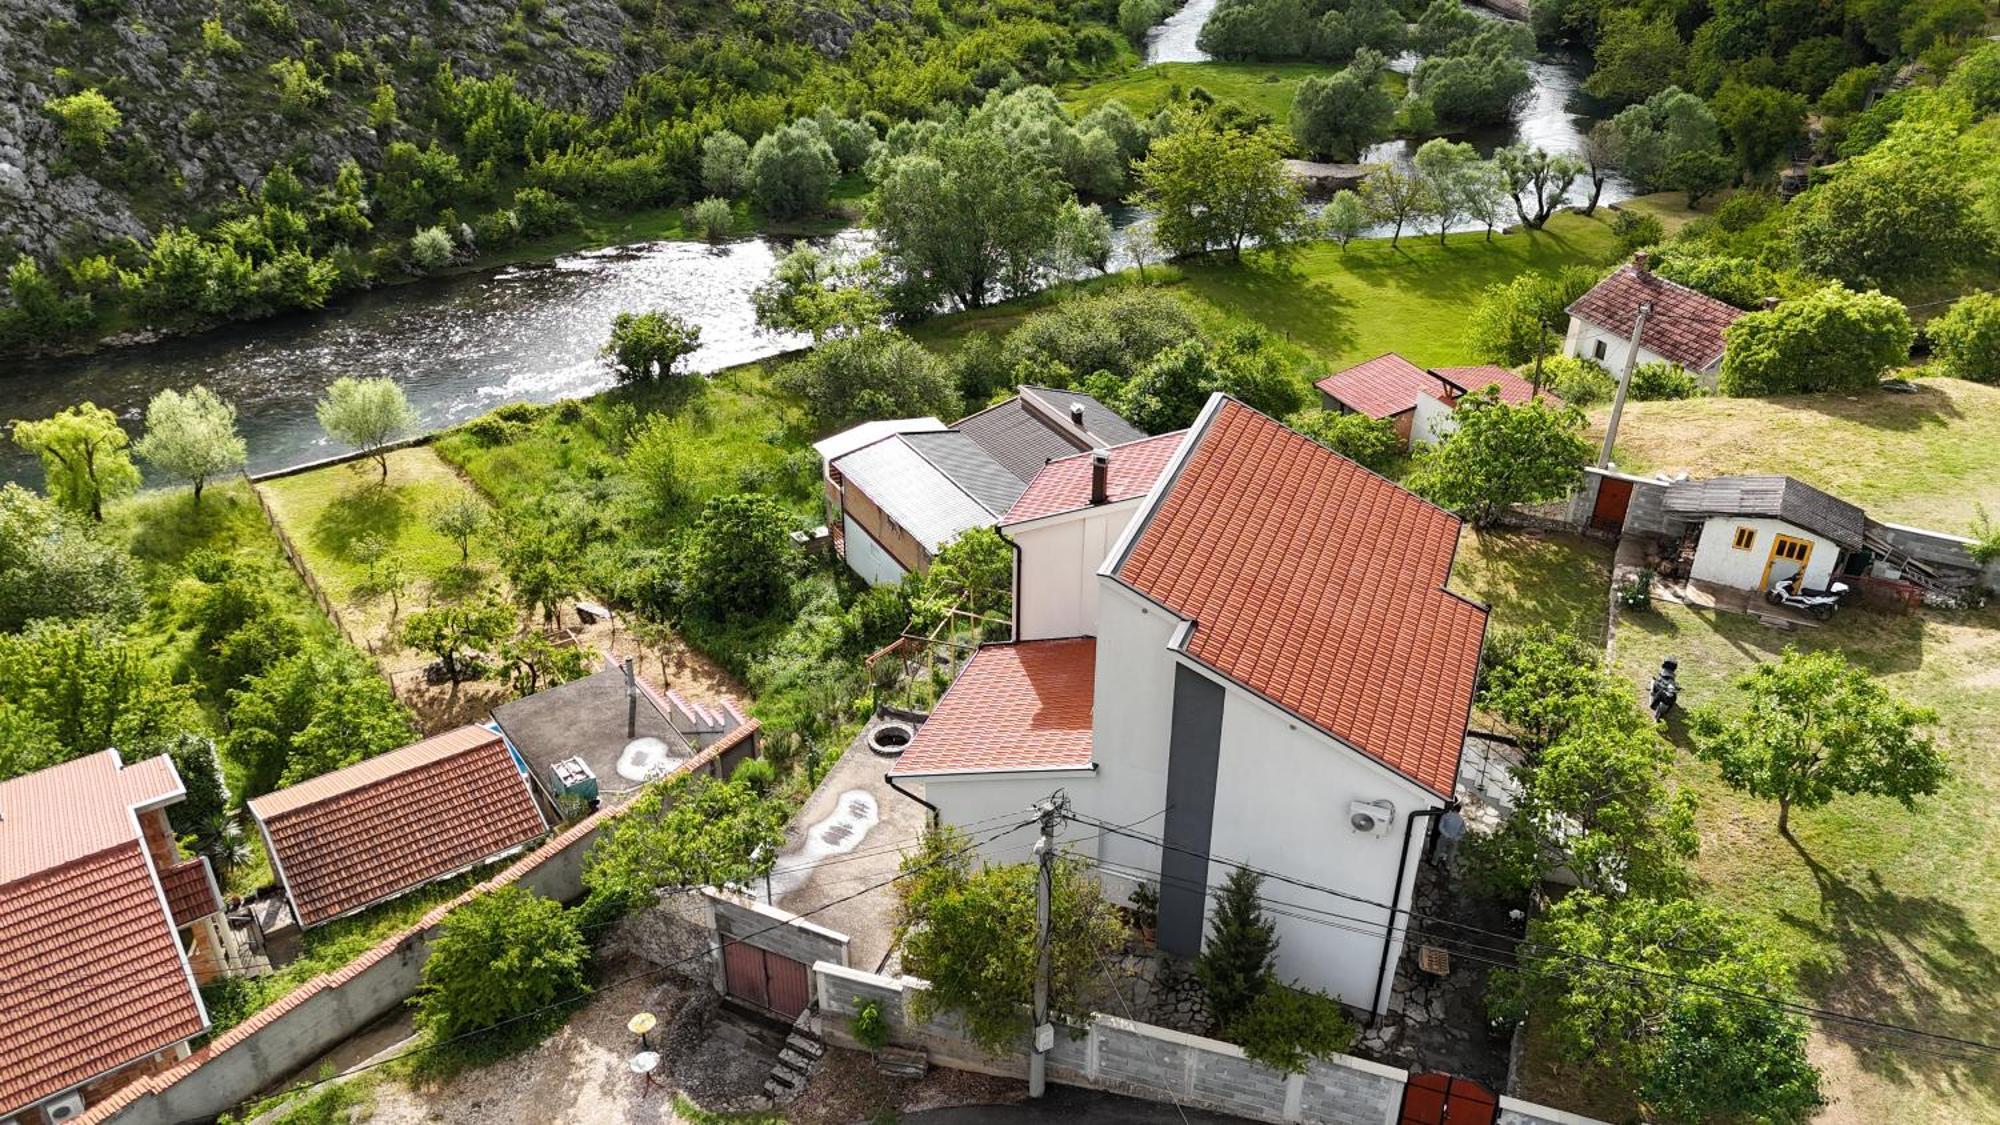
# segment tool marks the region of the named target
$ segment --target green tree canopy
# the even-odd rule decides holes
[[[513,630],[514,615],[499,599],[488,594],[462,602],[448,603],[412,613],[405,618],[399,631],[401,642],[439,659],[451,684],[458,685],[473,670],[467,667],[468,657],[495,645]]]
[[[1291,107],[1289,125],[1292,137],[1311,155],[1341,161],[1354,161],[1371,145],[1388,136],[1394,124],[1395,102],[1372,75],[1359,74],[1351,67],[1330,75],[1312,74],[1299,84]]]
[[[808,353],[781,368],[776,379],[780,388],[802,400],[817,432],[832,432],[853,423],[873,418],[934,416],[951,418],[960,412],[956,385],[937,356],[898,331],[868,328],[852,336],[829,339]]]
[[[138,455],[169,476],[191,483],[195,505],[199,506],[204,485],[211,478],[242,467],[247,457],[246,444],[236,428],[236,409],[207,388],[198,384],[185,394],[167,388],[154,396],[146,410],[145,433],[133,446]]]
[[[1476,526],[1488,525],[1510,506],[1561,499],[1575,487],[1593,450],[1583,436],[1584,418],[1574,407],[1552,407],[1544,398],[1519,406],[1505,404],[1489,389],[1462,396],[1453,412],[1458,426],[1447,438],[1420,453],[1409,484],[1413,490],[1442,506],[1461,513]]]
[[[642,313],[620,312],[614,317],[610,334],[601,354],[611,358],[620,382],[629,384],[671,377],[683,361],[698,350],[702,330],[671,311],[655,310]]]
[[[1750,84],[1730,79],[1710,101],[1718,124],[1729,140],[1740,168],[1752,179],[1760,179],[1788,158],[1793,148],[1804,138],[1806,103],[1802,96],[1770,86]]]
[[[1209,917],[1209,934],[1195,965],[1195,974],[1202,984],[1216,1025],[1227,1028],[1245,1014],[1274,982],[1278,940],[1275,923],[1264,914],[1260,893],[1263,876],[1249,869],[1237,866],[1212,893],[1213,907]]]
[[[705,504],[688,543],[684,560],[686,594],[690,608],[717,621],[736,615],[759,619],[782,612],[790,604],[789,589],[798,551],[790,538],[791,520],[773,499],[756,493],[716,497]]]
[[[386,482],[388,471],[387,446],[414,432],[418,425],[418,417],[402,388],[387,377],[362,379],[344,375],[334,381],[316,405],[317,418],[328,436],[373,457],[378,463],[382,480]]]
[[[592,901],[620,912],[651,904],[657,892],[681,887],[749,885],[770,871],[785,842],[784,827],[791,813],[783,801],[763,796],[743,781],[714,779],[703,775],[683,775],[663,784],[650,785],[602,829],[586,855],[583,883]]]
[[[1387,465],[1401,447],[1393,424],[1387,419],[1376,419],[1360,413],[1314,408],[1295,413],[1285,421],[1287,425],[1323,446],[1377,472]]]
[[[130,458],[129,438],[112,412],[87,401],[43,420],[13,422],[14,443],[40,458],[44,469],[46,490],[51,499],[68,510],[89,514],[93,520],[103,520],[103,502],[129,495],[138,489],[141,476]]]
[[[104,619],[41,620],[12,635],[0,635],[0,779],[13,777],[116,746],[128,762],[170,751],[182,738],[205,728],[188,686],[170,683],[131,641]]]
[[[0,633],[12,633],[37,618],[71,619],[100,614],[122,620],[137,610],[142,595],[126,551],[100,534],[96,525],[15,484],[0,485]]]
[[[772,330],[808,333],[816,344],[833,335],[850,335],[881,324],[889,310],[881,261],[876,255],[856,260],[835,249],[822,249],[801,241],[778,262],[770,278],[751,293],[758,324]]]
[[[770,218],[791,219],[823,211],[838,173],[838,163],[830,146],[810,121],[798,121],[778,129],[760,138],[749,154],[747,171],[753,200]]]
[[[967,530],[942,547],[922,577],[920,590],[912,595],[913,609],[922,622],[934,622],[955,607],[967,612],[1004,618],[1012,616],[1013,548],[991,527],[980,527]]]
[[[1853,286],[1896,285],[1952,274],[1976,262],[1990,261],[1995,248],[1995,225],[1981,206],[1974,173],[1976,159],[1947,127],[1926,123],[1899,127],[1890,140],[1863,155],[1842,163],[1836,173],[1801,196],[1792,207],[1791,240],[1802,268]]]
[[[447,914],[425,960],[416,1002],[415,1025],[433,1044],[493,1027],[585,994],[589,949],[573,915],[556,902],[515,885],[484,892]]]
[[[247,799],[308,777],[306,770],[338,768],[411,742],[415,731],[407,712],[372,668],[347,648],[299,652],[275,662],[230,696],[230,728],[219,748],[241,783],[241,796]]]
[[[1986,383],[2000,382],[2000,294],[1982,293],[1961,298],[1943,315],[1926,324],[1924,331],[1932,342],[1935,366],[1949,376]]]
[[[1268,130],[1247,131],[1183,112],[1167,135],[1156,140],[1146,156],[1136,167],[1138,190],[1135,201],[1155,211],[1159,241],[1178,257],[1224,247],[1236,258],[1249,242],[1276,245],[1289,236],[1303,214],[1299,187],[1282,165],[1282,145]]]
[[[1650,17],[1635,9],[1615,9],[1606,13],[1585,90],[1593,97],[1616,103],[1639,103],[1672,85],[1677,79],[1686,54],[1686,45],[1672,19],[1666,15]]]
[[[1857,293],[1834,283],[1766,310],[1747,313],[1725,330],[1726,349],[1717,387],[1723,394],[1745,396],[1858,390],[1874,386],[1886,370],[1907,363],[1914,332],[1902,303],[1877,291]]]
[[[1951,773],[1944,755],[1926,730],[1937,722],[1936,712],[1900,701],[1866,669],[1856,667],[1836,650],[1805,652],[1789,645],[1777,661],[1760,663],[1736,681],[1744,699],[1741,709],[1701,708],[1689,715],[1697,755],[1718,765],[1725,782],[1751,795],[1779,802],[1779,832],[1788,834],[1791,807],[1816,808],[1843,794],[1868,794],[1892,797],[1912,808],[1916,797],[1934,794]]]
[[[461,550],[461,565],[469,561],[469,543],[490,525],[492,517],[491,507],[468,487],[458,487],[435,503],[426,515],[433,530],[458,544]]]

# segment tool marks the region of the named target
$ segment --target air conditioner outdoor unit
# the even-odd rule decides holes
[[[43,1104],[41,1108],[50,1122],[62,1122],[82,1115],[85,1109],[85,1102],[81,1092],[73,1092]]]
[[[1393,803],[1385,801],[1352,801],[1349,808],[1350,824],[1354,831],[1380,836],[1385,833],[1393,822],[1395,814]]]

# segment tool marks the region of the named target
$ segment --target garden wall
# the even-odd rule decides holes
[[[495,876],[431,910],[411,927],[389,937],[341,969],[314,978],[165,1071],[138,1079],[89,1109],[78,1123],[117,1122],[123,1125],[168,1125],[212,1118],[262,1094],[404,1002],[416,991],[425,957],[447,913],[481,893],[514,884],[551,899],[567,902],[581,895],[583,858],[602,825],[621,811],[607,808],[560,833]],[[755,737],[760,726],[753,719],[680,766],[676,773],[700,771]]]
[[[1156,1101],[1169,1101],[1268,1122],[1325,1125],[1394,1125],[1409,1073],[1397,1068],[1346,1055],[1313,1063],[1304,1074],[1287,1075],[1248,1059],[1236,1045],[1098,1013],[1085,1028],[1058,1032],[1047,1066],[1050,1079]],[[915,978],[890,978],[820,961],[813,970],[823,1038],[847,1047],[860,1048],[849,1027],[855,1014],[872,1001],[886,1019],[894,1044],[926,1049],[934,1063],[1017,1078],[1026,1074],[1026,1038],[1014,1052],[995,1055],[971,1043],[957,1018],[941,1014],[920,1020],[910,1008],[910,997],[929,985]],[[1510,1098],[1501,1098],[1500,1125],[1605,1125],[1592,1119]]]

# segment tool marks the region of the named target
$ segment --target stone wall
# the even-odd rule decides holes
[[[1304,1074],[1287,1075],[1253,1061],[1233,1044],[1098,1013],[1085,1028],[1059,1029],[1048,1065],[1050,1079],[1156,1101],[1167,1101],[1266,1122],[1323,1125],[1389,1125],[1394,1121],[1409,1073],[1394,1067],[1346,1055],[1312,1063]],[[823,962],[813,967],[823,1037],[842,1046],[859,1047],[850,1030],[852,1017],[870,1002],[880,1007],[895,1045],[926,1048],[935,1063],[996,1074],[1019,1077],[1025,1073],[1025,1037],[1014,1052],[995,1055],[967,1042],[957,1022],[942,1014],[919,1019],[909,1001],[929,986],[913,977],[890,978]],[[1604,1125],[1595,1120],[1503,1097],[1501,1125]]]

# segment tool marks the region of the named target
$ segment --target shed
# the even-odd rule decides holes
[[[1862,550],[1866,517],[1860,508],[1795,479],[1777,475],[1743,475],[1677,482],[1666,488],[1661,506],[1666,520],[1683,525],[1700,525],[1691,578],[1737,589],[1764,590],[1774,581],[1802,578],[1806,588],[1825,588],[1842,566],[1847,554]]]

